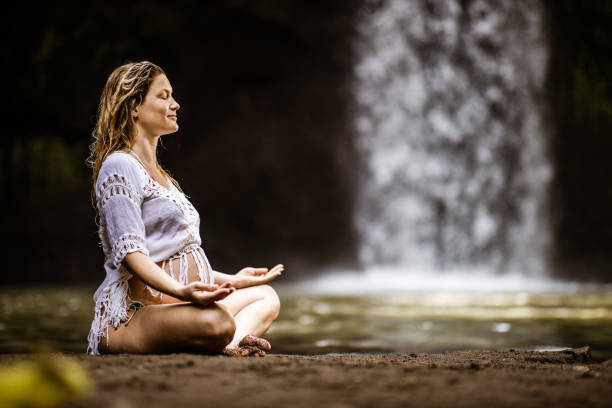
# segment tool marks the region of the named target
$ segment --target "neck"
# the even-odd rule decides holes
[[[138,132],[135,136],[132,143],[131,150],[135,152],[140,159],[153,168],[156,168],[158,163],[156,153],[157,144],[159,136],[148,137],[144,136]]]

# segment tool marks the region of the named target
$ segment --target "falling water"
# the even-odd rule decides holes
[[[360,35],[356,43],[359,61],[356,67],[355,94],[359,109],[355,119],[358,148],[364,160],[364,170],[360,185],[361,194],[355,219],[361,237],[360,260],[365,269],[384,266],[404,271],[483,271],[487,274],[511,271],[539,277],[545,272],[549,230],[546,214],[548,183],[552,175],[547,154],[547,131],[543,118],[543,91],[548,53],[545,40],[543,9],[538,1],[517,2],[512,0],[482,1],[425,1],[388,0],[368,3],[359,24]]]
[[[547,271],[547,255],[550,238],[546,196],[552,173],[547,151],[543,89],[548,55],[544,37],[543,11],[538,1],[387,0],[368,3],[364,10],[357,47],[359,61],[356,67],[355,96],[359,108],[355,117],[356,140],[363,162],[355,221],[362,237],[360,259],[363,268],[344,270],[333,269],[295,285],[274,285],[283,294],[284,318],[270,334],[294,348],[301,340],[309,350],[335,352],[385,350],[405,352],[476,348],[523,347],[530,350],[552,350],[589,345],[603,358],[612,357],[610,322],[612,318],[612,286],[554,280]]]

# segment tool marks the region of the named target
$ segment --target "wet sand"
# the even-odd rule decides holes
[[[301,355],[269,354],[264,357],[234,357],[185,354],[155,355],[122,355],[90,356],[83,354],[64,354],[79,360],[89,371],[96,384],[92,392],[69,403],[66,407],[196,407],[305,407],[318,406],[341,407],[565,407],[609,407],[612,400],[612,359],[603,362],[594,360],[588,347],[563,351],[543,352],[508,350],[469,350],[430,354],[347,354]],[[26,354],[0,354],[1,365],[29,358]]]

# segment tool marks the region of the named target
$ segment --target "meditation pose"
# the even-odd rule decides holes
[[[282,274],[283,265],[279,264],[270,269],[246,267],[235,274],[226,274],[213,270],[201,245],[199,215],[176,181],[157,162],[157,147],[160,136],[177,132],[179,107],[168,79],[160,67],[148,61],[124,64],[112,71],[102,92],[88,163],[93,169],[92,201],[95,205],[101,243],[106,258],[104,265],[106,277],[94,294],[95,313],[88,339],[87,353],[170,353],[174,352],[219,353],[234,356],[264,356],[271,348],[270,342],[260,337],[278,317],[280,306],[278,295],[267,283]]]

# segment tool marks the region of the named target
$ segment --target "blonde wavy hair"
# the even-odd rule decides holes
[[[97,117],[97,122],[92,134],[93,140],[89,146],[89,155],[86,161],[87,166],[93,169],[92,179],[91,202],[96,212],[96,224],[98,225],[99,216],[96,201],[96,193],[95,188],[99,172],[103,162],[113,152],[127,148],[131,148],[134,137],[133,133],[135,126],[135,121],[131,114],[132,110],[143,102],[151,84],[155,77],[165,73],[159,66],[148,61],[130,62],[116,68],[109,76],[101,95]],[[168,177],[175,186],[181,191],[180,184],[157,163],[157,167],[163,175]]]

